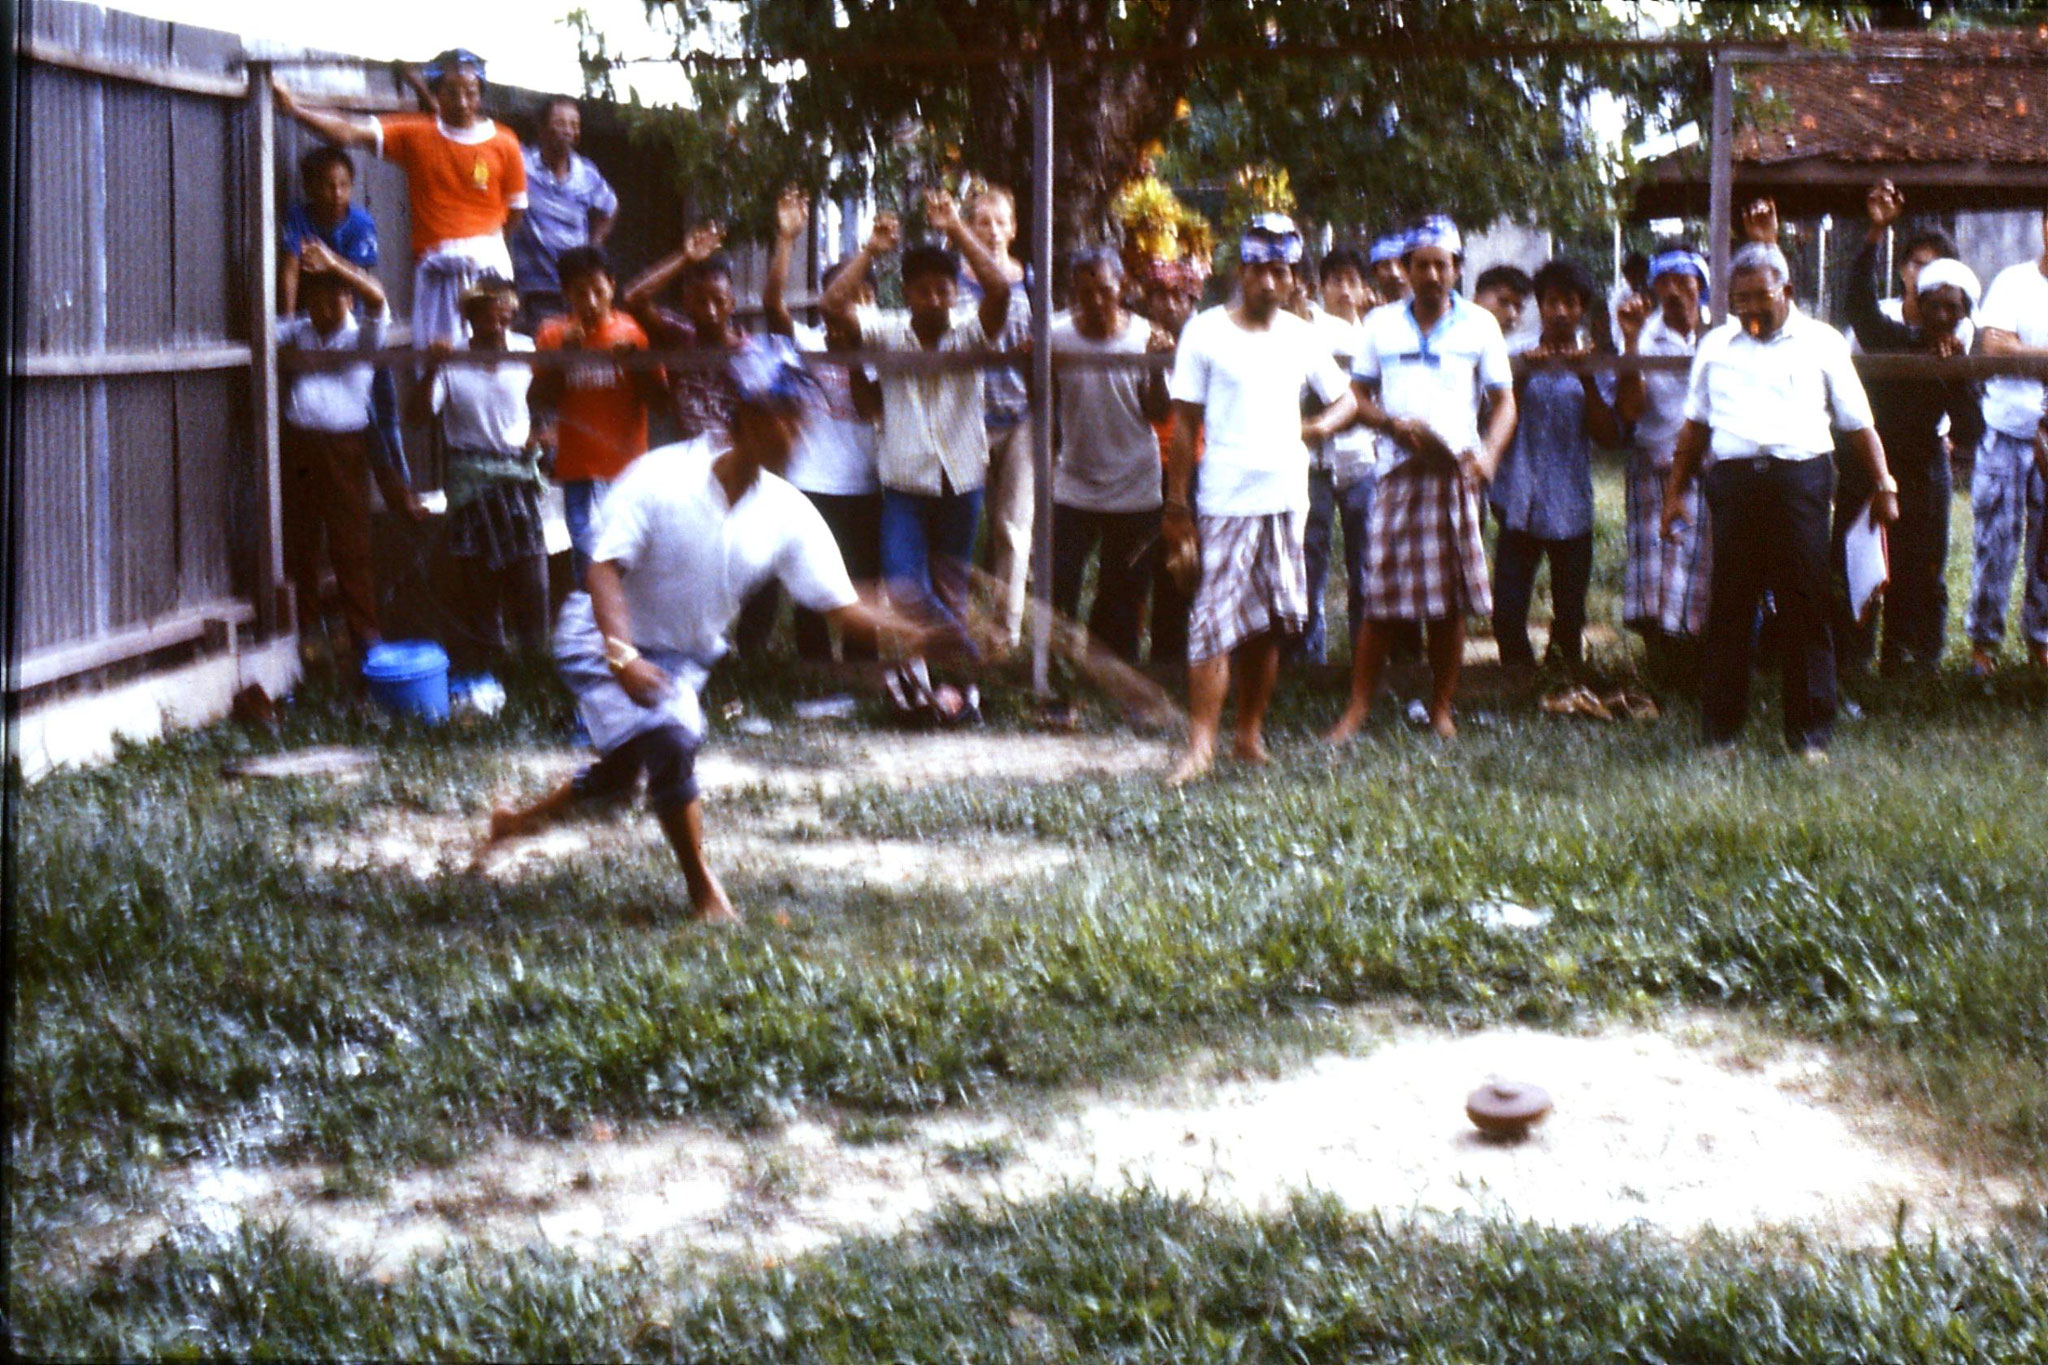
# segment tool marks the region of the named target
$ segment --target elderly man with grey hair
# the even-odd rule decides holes
[[[1087,560],[1099,550],[1096,590],[1087,625],[1093,640],[1127,662],[1135,662],[1159,538],[1162,491],[1157,440],[1151,424],[1164,419],[1170,408],[1164,372],[1131,368],[1075,368],[1055,372],[1058,444],[1053,501],[1053,605],[1062,616],[1077,617]],[[1055,356],[1129,356],[1173,349],[1173,339],[1121,307],[1122,266],[1114,248],[1100,246],[1079,249],[1069,261],[1071,310],[1054,319],[1049,340]]]
[[[1898,515],[1897,490],[1844,336],[1794,307],[1786,257],[1771,243],[1751,242],[1731,262],[1728,308],[1732,318],[1703,338],[1691,367],[1685,412],[1665,493],[1662,531],[1668,538],[1688,514],[1684,488],[1703,464],[1713,560],[1703,647],[1702,721],[1707,744],[1731,749],[1748,713],[1757,609],[1768,591],[1782,626],[1783,728],[1788,748],[1813,761],[1825,761],[1836,709],[1835,671],[1828,617],[1830,522],[1834,480],[1832,428],[1839,428],[1872,477],[1874,518],[1889,525]]]

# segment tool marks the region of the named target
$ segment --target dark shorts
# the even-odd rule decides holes
[[[648,805],[657,812],[680,808],[698,799],[699,791],[693,764],[700,743],[680,725],[667,725],[637,733],[575,775],[572,785],[579,798],[629,795],[644,771]]]

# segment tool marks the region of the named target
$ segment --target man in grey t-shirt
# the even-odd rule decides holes
[[[1159,533],[1162,493],[1158,444],[1151,423],[1163,419],[1169,410],[1164,371],[1076,368],[1057,373],[1055,395],[1060,438],[1055,475],[1053,537],[1053,606],[1063,616],[1076,618],[1087,561],[1099,549],[1097,588],[1087,622],[1094,639],[1126,662],[1136,662],[1144,602],[1148,596]],[[1120,307],[1121,264],[1113,248],[1093,247],[1076,252],[1070,264],[1071,313],[1054,320],[1050,340],[1055,355],[1133,355],[1172,350],[1172,340]]]

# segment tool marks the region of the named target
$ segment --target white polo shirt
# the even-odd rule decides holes
[[[2048,347],[2048,276],[2043,275],[2037,262],[2027,261],[2003,269],[1995,276],[1975,319],[1978,328],[1995,328],[2016,335],[2022,345],[2032,348]],[[1987,379],[1982,407],[1986,425],[2007,435],[2030,440],[2044,412],[2044,382],[2020,375],[1999,375]]]
[[[1474,451],[1481,445],[1478,421],[1484,392],[1513,385],[1508,351],[1496,319],[1486,310],[1454,294],[1445,313],[1425,334],[1414,314],[1411,299],[1374,308],[1361,323],[1364,338],[1351,370],[1356,379],[1379,384],[1380,406],[1390,418],[1418,420],[1430,427],[1453,452]],[[1389,439],[1380,443],[1387,468],[1393,468],[1415,457]]]
[[[372,424],[371,398],[374,370],[366,363],[339,368],[300,371],[290,377],[282,415],[288,426],[334,434],[364,431]],[[388,309],[380,309],[375,315],[365,315],[359,323],[352,311],[333,335],[322,336],[307,315],[279,319],[276,329],[279,347],[307,351],[373,351],[381,348],[389,318]]]
[[[1684,417],[1712,428],[1709,461],[1765,455],[1787,460],[1809,459],[1833,453],[1832,425],[1853,433],[1873,425],[1870,406],[1843,334],[1793,307],[1779,331],[1766,341],[1752,338],[1735,318],[1713,329],[1702,339],[1690,373]]]
[[[1645,406],[1641,417],[1633,423],[1629,437],[1631,448],[1654,469],[1669,469],[1673,463],[1676,438],[1685,420],[1685,404],[1689,386],[1689,371],[1644,371],[1641,376],[1645,392]],[[1701,334],[1683,334],[1670,327],[1660,311],[1646,320],[1638,342],[1638,355],[1646,357],[1694,356],[1697,350]]]
[[[726,652],[725,634],[746,599],[772,576],[781,583],[800,606],[822,613],[854,603],[856,597],[832,534],[811,501],[785,480],[764,470],[737,502],[730,502],[711,468],[723,441],[708,435],[697,440],[658,448],[636,459],[606,496],[592,560],[619,563],[635,644],[645,651],[679,654],[707,668]]]
[[[1218,306],[1195,316],[1181,333],[1169,388],[1171,399],[1202,406],[1205,445],[1196,493],[1197,509],[1204,516],[1259,516],[1307,510],[1309,453],[1301,437],[1303,390],[1313,389],[1326,405],[1342,395],[1346,381],[1314,327],[1294,314],[1277,310],[1265,330],[1247,330],[1232,319],[1230,306]]]

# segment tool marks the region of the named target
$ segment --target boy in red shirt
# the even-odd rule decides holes
[[[562,486],[576,581],[580,587],[595,537],[595,513],[612,481],[647,448],[647,405],[665,401],[665,378],[660,368],[630,368],[610,361],[544,367],[536,378],[530,396],[535,410],[556,412],[554,478]],[[617,353],[648,349],[647,336],[631,317],[613,307],[616,280],[602,249],[586,246],[565,251],[556,263],[568,315],[545,320],[535,340],[537,350],[599,350]]]

